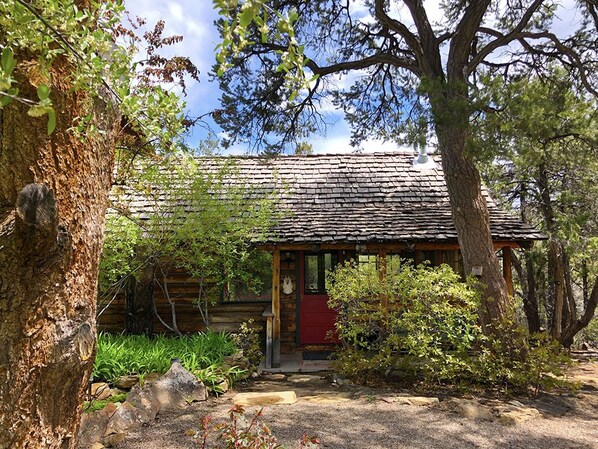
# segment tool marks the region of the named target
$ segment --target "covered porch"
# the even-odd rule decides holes
[[[265,320],[265,370],[300,372],[319,371],[328,367],[327,360],[303,360],[303,352],[333,350],[338,342],[332,337],[336,312],[328,308],[324,272],[347,260],[355,260],[361,263],[376,263],[381,276],[385,276],[387,264],[396,257],[412,260],[415,265],[427,260],[433,265],[448,264],[457,272],[465,275],[458,245],[454,243],[396,243],[287,245],[265,245],[260,248],[272,253],[272,301],[262,315]],[[502,270],[509,294],[513,295],[511,249],[520,247],[519,243],[511,241],[494,242],[494,247],[502,263]],[[380,300],[384,306],[385,298],[381,296]]]

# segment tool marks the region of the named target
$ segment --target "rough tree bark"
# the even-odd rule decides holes
[[[95,319],[98,261],[103,239],[104,217],[112,170],[115,114],[101,101],[71,90],[69,80],[70,66],[60,59],[53,67],[51,97],[57,114],[57,128],[50,137],[46,132],[46,117],[32,118],[27,115],[27,108],[14,102],[0,112],[0,346],[0,448],[75,448],[83,395],[92,367],[95,350]],[[90,104],[94,121],[103,134],[88,135],[83,141],[69,130],[77,116],[86,116]],[[20,92],[25,97],[36,98],[35,89],[23,68],[27,67],[26,60],[20,56],[21,64],[17,70]]]
[[[490,232],[486,200],[481,192],[480,175],[472,159],[463,154],[467,135],[468,125],[456,129],[451,126],[437,125],[438,143],[442,153],[442,163],[451,201],[452,214],[462,253],[466,274],[471,273],[473,267],[479,267],[483,270],[480,279],[483,286],[484,299],[481,303],[479,313],[481,324],[486,334],[501,334],[492,323],[501,320],[512,315],[512,304],[508,296],[506,286],[493,245]]]
[[[483,269],[480,278],[483,294],[479,312],[480,322],[485,333],[495,335],[501,338],[511,338],[502,330],[497,328],[497,324],[513,317],[513,308],[492,242],[487,204],[481,190],[481,178],[473,160],[466,152],[471,133],[467,108],[458,105],[466,105],[467,91],[465,80],[454,77],[452,82],[453,88],[446,82],[442,88],[432,92],[429,97],[434,117],[438,146],[442,156],[442,163],[450,199],[453,221],[457,232],[459,244],[463,255],[465,274],[471,273],[473,266]]]

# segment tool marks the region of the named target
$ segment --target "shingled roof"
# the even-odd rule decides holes
[[[286,211],[275,227],[274,237],[267,243],[290,244],[309,244],[395,242],[457,242],[457,234],[452,221],[448,193],[440,164],[426,168],[413,165],[413,154],[392,152],[387,153],[303,155],[267,159],[249,156],[234,156],[226,159],[235,161],[238,180],[261,191],[275,189],[280,192],[280,207]],[[484,190],[488,201],[492,236],[495,241],[512,241],[524,244],[534,240],[545,239],[544,235],[515,217],[499,209]],[[208,168],[221,164],[225,158],[198,158],[199,162]],[[143,214],[144,202],[139,200],[130,202],[132,214]]]

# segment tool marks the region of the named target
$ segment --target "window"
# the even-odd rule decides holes
[[[337,257],[336,253],[324,252],[326,253],[309,254],[305,254],[304,267],[304,292],[307,294],[326,294],[326,272],[332,270],[337,264]]]
[[[224,284],[223,299],[224,302],[267,302],[272,300],[272,255],[267,252],[255,252],[244,265],[243,270],[239,270],[239,277],[234,279],[230,279]]]

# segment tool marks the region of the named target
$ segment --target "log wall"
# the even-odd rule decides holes
[[[175,303],[177,322],[179,330],[183,333],[192,333],[207,330],[196,304],[199,288],[197,280],[180,271],[170,273],[167,279],[170,296]],[[221,298],[215,297],[215,304],[208,304],[209,329],[218,332],[224,331],[231,332],[238,330],[239,326],[250,319],[254,319],[254,325],[265,339],[265,318],[261,315],[271,302],[222,302]],[[114,333],[118,333],[124,331],[124,294],[117,297],[103,314],[98,318],[98,330]],[[167,324],[171,324],[171,309],[166,296],[157,282],[154,287],[154,294],[157,312]],[[170,333],[155,316],[154,319],[154,333]]]

